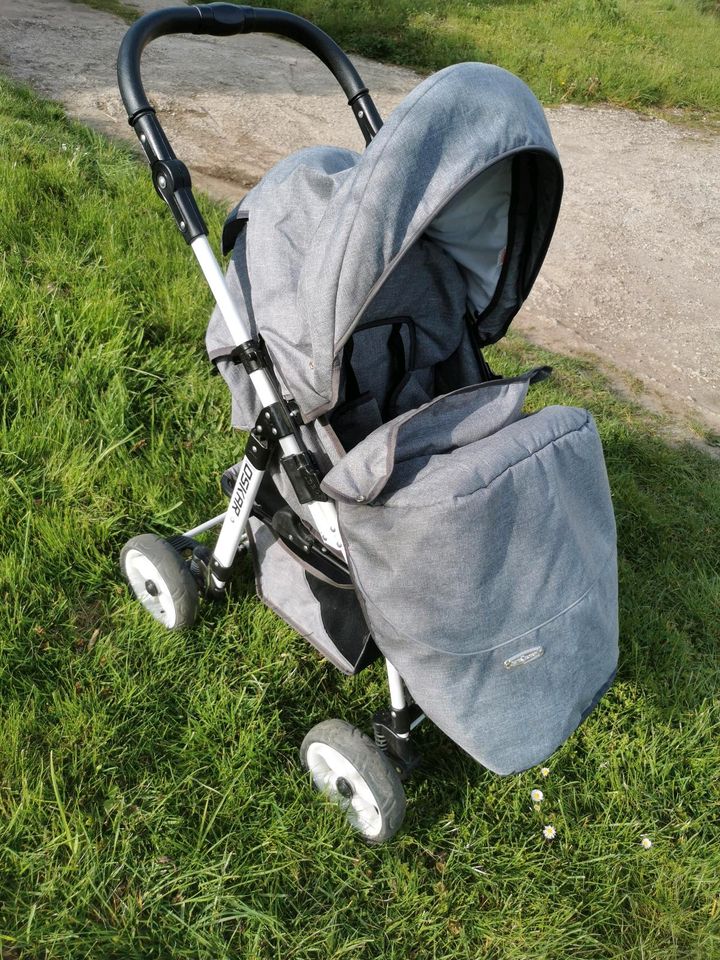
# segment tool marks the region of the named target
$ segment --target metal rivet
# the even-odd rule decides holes
[[[161,176],[158,177],[158,184],[161,189],[164,189],[167,185],[167,181],[165,177],[161,175]]]
[[[273,435],[277,435],[278,432],[276,428],[273,427],[271,430],[271,432]]]
[[[251,449],[252,452],[257,452],[257,448],[256,446],[252,446]]]
[[[358,118],[361,119],[364,117],[364,113],[361,109],[358,113]]]
[[[265,416],[266,419],[270,419],[271,415],[269,411],[266,411]]]
[[[356,499],[356,501],[360,503],[365,501],[365,497],[363,496],[358,496]]]
[[[185,231],[186,229],[186,225],[185,221],[181,220],[179,224],[179,227],[181,231]]]
[[[141,134],[139,139],[142,144],[146,143],[146,139],[147,139],[145,134]]]

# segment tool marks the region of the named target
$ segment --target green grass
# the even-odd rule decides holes
[[[432,71],[462,60],[480,60],[499,64],[522,77],[544,102],[614,103],[637,108],[684,108],[716,114],[720,109],[720,8],[715,0],[448,0],[442,3],[432,0],[294,0],[259,0],[257,6],[280,6],[311,19],[348,49],[380,60]]]
[[[133,23],[140,15],[140,10],[135,6],[122,0],[71,0],[71,2],[77,3],[81,3],[94,9],[113,14],[120,17],[129,24]],[[173,5],[168,2],[168,6]]]
[[[367,849],[312,791],[298,770],[297,749],[310,725],[336,715],[365,727],[384,694],[381,666],[345,680],[258,602],[241,594],[205,611],[197,628],[183,635],[168,634],[137,610],[119,580],[117,558],[124,539],[142,530],[175,531],[220,509],[219,474],[238,454],[224,384],[210,376],[202,345],[210,300],[181,239],[130,153],[65,120],[60,109],[2,82],[0,89],[0,429],[2,550],[0,554],[0,954],[4,959],[269,958],[276,960],[501,960],[716,960],[720,955],[720,657],[720,469],[693,449],[666,446],[657,420],[614,394],[589,363],[550,356],[513,337],[492,358],[506,372],[551,358],[557,376],[533,392],[534,405],[557,401],[587,405],[596,416],[603,438],[619,526],[622,634],[619,679],[597,711],[552,759],[540,813],[528,801],[539,772],[501,779],[481,769],[430,726],[418,734],[427,763],[408,787],[409,809],[403,832],[387,848]],[[222,214],[205,203],[209,223],[217,231]],[[545,822],[559,830],[553,844],[541,839]]]

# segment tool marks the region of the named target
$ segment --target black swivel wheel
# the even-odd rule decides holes
[[[333,719],[320,722],[306,735],[300,750],[301,764],[310,772],[315,787],[341,808],[352,827],[370,844],[380,844],[393,837],[402,824],[406,807],[404,790],[400,779],[391,762],[368,736],[344,721]]]
[[[168,629],[176,630],[193,625],[197,614],[199,595],[198,585],[181,554],[164,540],[152,534],[143,534],[130,539],[123,548],[120,559],[121,570],[136,598],[154,618]]]

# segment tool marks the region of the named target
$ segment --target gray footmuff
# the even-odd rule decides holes
[[[330,471],[322,486],[335,499],[354,580],[377,645],[403,675],[409,690],[428,716],[465,750],[490,769],[505,775],[544,760],[577,726],[610,683],[617,664],[617,584],[615,523],[600,442],[591,416],[578,408],[551,406],[529,416],[520,415],[529,377],[514,381],[483,384],[439,398],[373,432]]]

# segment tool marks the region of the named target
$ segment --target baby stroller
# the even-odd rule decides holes
[[[544,367],[504,380],[492,372],[481,350],[503,337],[537,276],[555,227],[563,188],[560,163],[541,107],[524,83],[502,69],[477,62],[454,65],[424,80],[383,123],[354,66],[334,42],[311,23],[285,12],[217,3],[156,11],[136,21],[123,40],[118,61],[119,86],[129,118],[150,164],[154,185],[196,257],[217,302],[207,333],[208,356],[231,389],[233,425],[249,432],[243,458],[223,474],[228,510],[178,537],[133,537],[122,550],[121,568],[138,600],[168,629],[191,625],[201,598],[223,597],[239,555],[251,554],[259,596],[345,674],[355,674],[383,656],[389,684],[389,705],[373,717],[373,739],[338,719],[320,723],[305,737],[300,755],[316,786],[337,802],[366,841],[380,843],[395,834],[406,810],[402,783],[419,763],[411,733],[426,716],[481,764],[502,775],[520,771],[544,760],[571,734],[607,690],[616,670],[618,644],[615,524],[600,441],[592,418],[585,410],[551,405],[529,416],[521,412],[528,387],[550,373]],[[181,31],[218,35],[267,31],[304,44],[326,64],[341,86],[367,143],[363,154],[332,147],[305,149],[278,163],[234,209],[223,227],[222,248],[233,257],[224,276],[211,249],[185,165],[175,157],[141,85],[140,56],[148,41]],[[217,525],[221,529],[212,550],[196,538]]]

